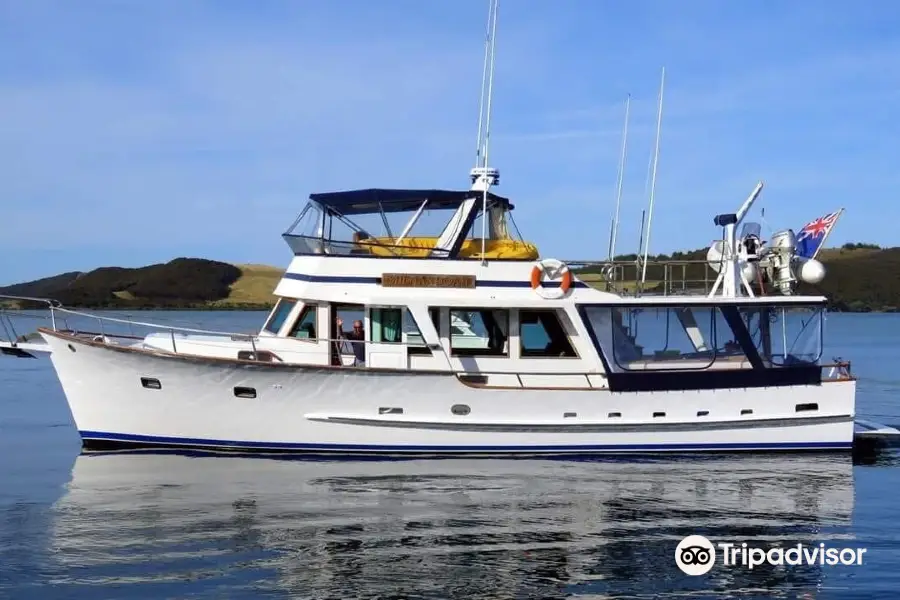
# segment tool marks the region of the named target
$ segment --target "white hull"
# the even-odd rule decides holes
[[[181,446],[255,451],[414,454],[533,454],[740,451],[850,450],[853,445],[855,380],[831,381],[819,385],[764,388],[615,393],[602,389],[563,390],[485,389],[466,385],[450,374],[264,364],[120,349],[43,333],[52,349],[51,357],[85,446]],[[235,387],[254,388],[256,398],[236,397]],[[141,377],[158,379],[161,389],[142,388]],[[453,414],[451,406],[468,405],[469,414]],[[797,404],[814,404],[818,409],[797,412]]]

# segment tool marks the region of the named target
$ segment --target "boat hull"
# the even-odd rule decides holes
[[[251,452],[423,455],[526,455],[845,450],[853,448],[855,381],[849,380],[802,386],[653,392],[612,392],[602,389],[498,389],[469,386],[452,374],[301,366],[162,354],[69,338],[63,334],[43,332],[52,349],[51,358],[86,450],[122,447],[172,447]]]

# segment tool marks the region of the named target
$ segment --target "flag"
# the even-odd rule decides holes
[[[796,238],[796,255],[805,258],[814,258],[820,249],[824,241],[834,226],[841,212],[841,209],[807,223],[800,231]]]

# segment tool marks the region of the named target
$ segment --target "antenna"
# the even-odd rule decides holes
[[[649,249],[650,235],[650,231],[654,202],[659,151],[664,86],[665,80],[665,69],[663,66],[659,96],[655,151],[653,160],[652,179],[650,191],[649,205],[649,209],[647,221],[647,232],[644,250],[644,258],[641,281],[642,286],[646,279],[647,257]]]
[[[765,227],[768,231],[768,235],[772,235],[775,231],[768,222],[765,217],[765,207],[762,207],[760,214],[760,220]]]
[[[616,205],[613,221],[611,225],[610,239],[608,253],[608,260],[612,261],[614,256],[618,225],[620,205],[622,192],[626,155],[628,127],[630,103],[631,95],[629,94],[626,100],[625,113],[625,122],[623,134],[622,151],[621,155],[617,180]]]
[[[482,135],[482,129],[484,125],[484,115],[485,93],[488,71],[489,58],[491,51],[491,25],[494,9],[494,2],[489,0],[489,8],[488,19],[486,27],[482,82],[479,104],[478,129],[476,144],[476,156],[475,167],[480,167],[481,154],[483,142]]]
[[[479,125],[479,146],[476,158],[476,166],[471,173],[473,188],[480,187],[483,193],[482,200],[482,233],[481,254],[482,264],[486,263],[485,257],[487,230],[487,198],[489,189],[492,184],[498,183],[499,175],[497,171],[488,167],[490,130],[490,123],[492,112],[492,94],[495,58],[494,54],[496,29],[499,0],[489,0],[489,18],[485,49],[485,58],[482,88],[481,107],[485,102],[485,86],[487,95],[486,100],[486,115],[483,108],[480,108],[479,115],[480,122],[484,117],[484,131],[482,136],[481,121]],[[482,165],[478,165],[479,156],[482,160]],[[491,66],[488,71],[488,60]]]

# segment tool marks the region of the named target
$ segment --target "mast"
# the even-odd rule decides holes
[[[649,249],[650,237],[650,231],[654,202],[660,141],[664,86],[665,80],[665,69],[663,66],[662,73],[658,104],[658,113],[655,149],[653,162],[648,214],[647,221],[647,228],[641,280],[641,285],[643,285],[646,279],[647,259]]]
[[[487,209],[487,200],[490,187],[499,183],[499,174],[496,169],[488,168],[490,131],[490,124],[492,113],[492,93],[493,89],[495,40],[499,0],[489,0],[489,9],[488,22],[485,45],[485,52],[480,107],[479,111],[478,146],[476,154],[476,166],[470,171],[472,190],[482,191],[482,225],[481,260],[482,264],[487,263],[485,258],[488,216]]]
[[[623,134],[622,151],[619,166],[619,170],[617,178],[616,205],[613,221],[611,225],[610,239],[608,251],[608,260],[613,262],[614,256],[618,225],[624,174],[626,157],[629,115],[630,103],[631,95],[629,94],[626,100],[625,113],[625,121]]]
[[[484,123],[485,92],[488,72],[491,38],[491,28],[490,30],[494,7],[493,1],[489,0],[489,9],[485,37],[485,47],[483,65],[482,83],[479,104],[478,127],[476,145],[476,153],[475,168],[480,167],[483,140],[482,136]]]

